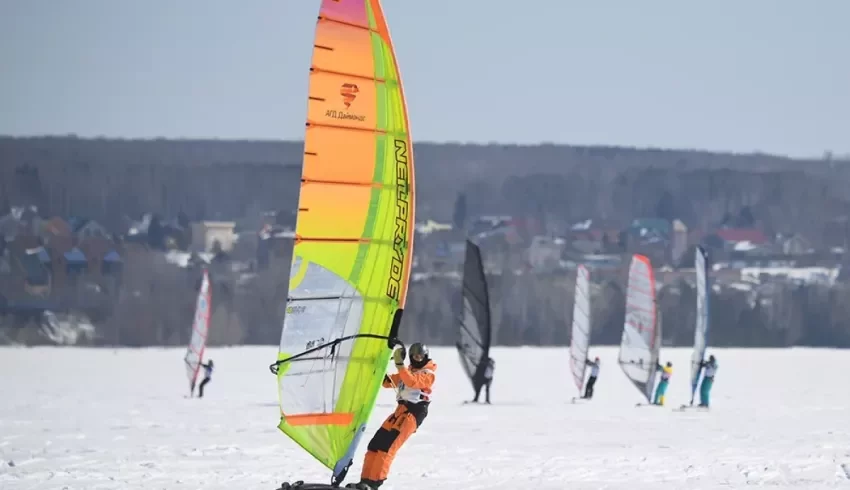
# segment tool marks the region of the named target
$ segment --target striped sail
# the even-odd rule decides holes
[[[205,268],[203,271],[200,289],[197,297],[195,313],[193,320],[190,341],[184,358],[184,362],[190,386],[190,393],[194,390],[205,350],[209,328],[210,317],[211,295],[208,272]]]
[[[333,472],[332,482],[339,483],[344,478],[372,410],[385,373],[405,303],[413,249],[414,217],[414,177],[413,156],[401,81],[388,29],[379,0],[323,0],[317,21],[310,74],[304,157],[289,292],[278,357],[271,370],[277,374],[280,403],[280,429]]]
[[[625,319],[618,360],[622,370],[648,401],[651,401],[654,386],[661,341],[660,324],[656,316],[655,279],[650,260],[642,255],[634,255],[630,265],[627,289]]]

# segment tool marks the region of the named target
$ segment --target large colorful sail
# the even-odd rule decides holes
[[[587,365],[586,364],[590,342],[591,323],[590,318],[590,289],[589,272],[585,266],[579,264],[576,277],[570,348],[570,359],[571,371],[580,396],[582,393]]]
[[[697,247],[695,254],[696,286],[697,292],[696,319],[694,345],[691,361],[691,396],[690,405],[693,405],[695,395],[699,382],[702,370],[701,365],[706,351],[709,326],[709,304],[710,292],[708,287],[707,264],[707,258],[705,250],[701,247]]]
[[[488,290],[479,247],[467,239],[461,299],[462,307],[458,320],[458,338],[456,345],[462,365],[470,380],[482,377],[487,365],[491,340],[491,322]]]
[[[629,270],[626,300],[625,320],[618,361],[623,371],[650,403],[654,388],[656,372],[661,342],[660,324],[657,320],[654,273],[649,259],[642,255],[633,255]]]
[[[402,84],[387,25],[379,0],[322,0],[316,27],[310,76],[304,157],[288,298],[277,362],[271,367],[278,380],[281,430],[333,472],[332,485],[343,480],[372,410],[385,373],[406,299],[414,238],[414,162]]]
[[[208,272],[205,268],[202,275],[202,279],[196,302],[196,307],[192,325],[191,336],[184,359],[185,366],[190,386],[190,394],[193,393],[204,354],[209,330],[211,298],[211,293]]]

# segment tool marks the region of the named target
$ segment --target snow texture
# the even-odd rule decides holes
[[[616,365],[617,348],[591,347],[590,354],[602,358],[602,368],[593,401],[571,404],[576,389],[570,378],[567,347],[559,348],[494,348],[493,356],[500,366],[492,387],[494,405],[463,405],[473,395],[454,348],[432,348],[432,355],[439,366],[430,416],[398,455],[384,489],[661,489],[699,489],[765,486],[772,488],[850,488],[850,391],[843,381],[850,359],[850,351],[802,349],[710,349],[720,365],[710,412],[671,410],[689,401],[688,364],[691,349],[662,348],[661,362],[673,361],[675,369],[666,407],[634,407],[643,398]],[[278,414],[276,382],[267,367],[276,357],[276,347],[213,348],[208,351],[217,368],[204,399],[188,398],[181,349],[96,349],[47,347],[0,349],[0,488],[6,489],[276,489],[282,481],[328,482],[330,473],[276,429]],[[369,437],[395,406],[391,390],[383,391],[368,427]],[[367,440],[359,448],[347,481],[357,481]]]

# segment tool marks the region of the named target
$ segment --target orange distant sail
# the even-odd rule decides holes
[[[316,28],[309,87],[304,158],[288,301],[277,362],[271,366],[278,378],[281,418],[279,428],[332,471],[334,484],[344,478],[377,397],[397,332],[407,293],[413,250],[415,198],[413,153],[401,80],[389,33],[379,0],[323,0]]]

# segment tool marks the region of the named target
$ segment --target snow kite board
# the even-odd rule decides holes
[[[635,407],[652,407],[663,408],[663,405],[660,405],[648,403],[637,403],[636,402]]]
[[[571,402],[573,404],[586,402],[590,401],[588,399],[581,397],[572,397]]]

